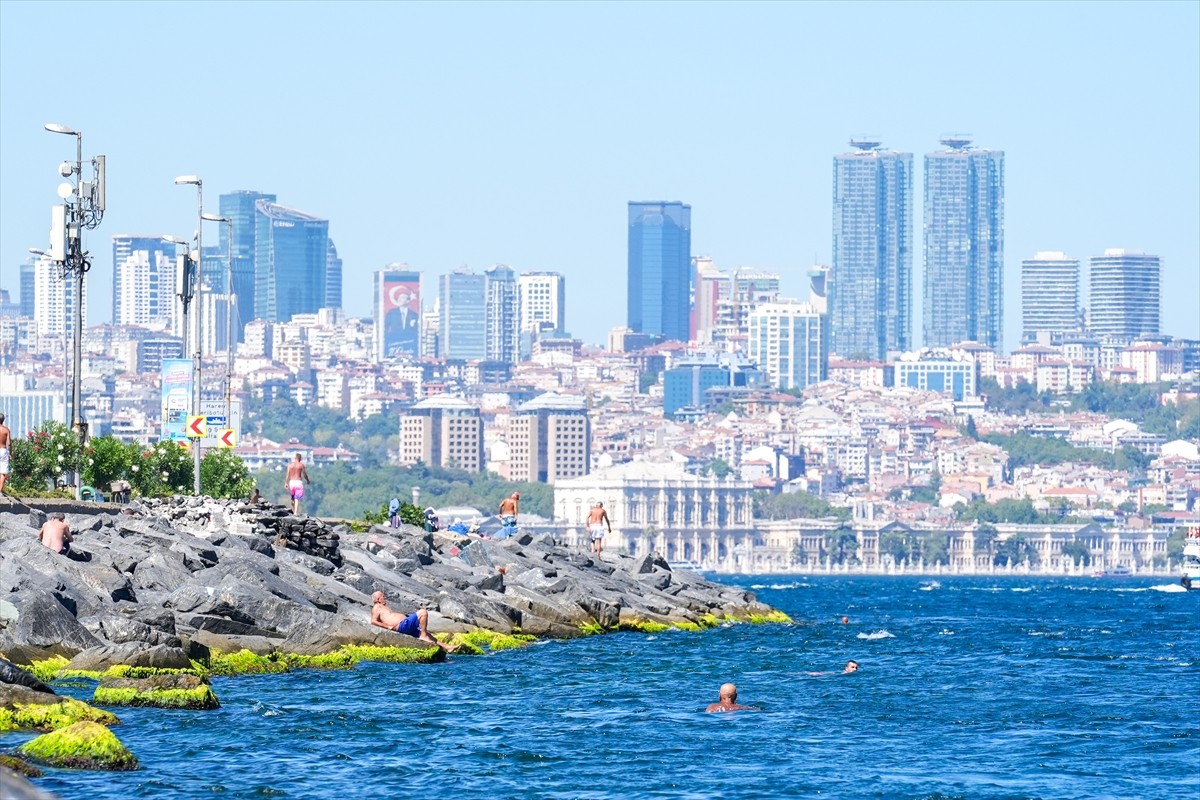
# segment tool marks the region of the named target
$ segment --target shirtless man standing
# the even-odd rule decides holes
[[[448,646],[431,636],[427,630],[428,616],[428,610],[420,609],[407,616],[388,608],[385,595],[382,591],[375,591],[372,596],[371,624],[380,627],[419,639],[436,644],[448,653],[454,652],[458,648]]]
[[[298,514],[300,501],[304,495],[304,483],[311,483],[310,479],[302,460],[301,454],[297,453],[293,462],[289,464],[285,479],[285,486],[289,491],[292,501],[293,515]]]
[[[4,488],[10,468],[10,463],[9,450],[11,443],[11,433],[9,428],[4,425],[5,419],[5,415],[0,411],[0,495],[3,494]]]
[[[737,689],[735,685],[731,683],[726,683],[721,686],[719,692],[719,701],[708,706],[705,712],[723,712],[745,710],[760,710],[756,707],[752,706],[741,705],[736,702],[737,698]]]
[[[503,499],[499,505],[498,514],[502,523],[501,534],[499,538],[506,538],[516,532],[519,503],[520,496],[519,492],[513,492],[511,496]]]
[[[73,540],[69,526],[61,512],[56,512],[51,514],[45,523],[41,526],[38,536],[39,540],[48,548],[60,554],[67,555],[70,551],[70,544]]]
[[[611,523],[601,501],[597,501],[594,506],[590,509],[587,521],[588,528],[593,546],[594,553],[599,556],[602,551],[602,546],[605,533],[605,526],[607,526],[607,532],[611,534]]]

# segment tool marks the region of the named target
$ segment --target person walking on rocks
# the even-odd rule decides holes
[[[297,453],[293,462],[289,464],[285,479],[285,486],[289,491],[292,502],[292,510],[294,515],[299,513],[300,500],[304,497],[304,487],[305,483],[311,484],[307,471],[303,463],[301,454]]]
[[[607,532],[611,534],[611,523],[601,501],[596,501],[595,505],[591,508],[587,519],[587,523],[594,552],[597,556],[601,554],[606,525]]]
[[[41,527],[38,534],[39,540],[48,548],[59,554],[68,555],[70,551],[70,545],[73,540],[68,523],[65,520],[64,513],[56,512],[51,514]]]
[[[436,644],[448,653],[454,652],[458,648],[446,645],[430,635],[427,628],[428,622],[428,610],[420,609],[407,615],[391,610],[387,605],[385,594],[381,591],[375,591],[372,596],[371,624],[415,638]]]
[[[5,419],[5,414],[0,411],[0,495],[4,494],[4,488],[10,469],[10,462],[9,449],[11,445],[11,432],[9,428],[4,425]]]
[[[497,538],[506,538],[516,533],[517,525],[517,518],[519,511],[519,502],[520,496],[519,492],[513,492],[511,496],[504,499],[500,502],[498,512],[502,525],[501,533]]]

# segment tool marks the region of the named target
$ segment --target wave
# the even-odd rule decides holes
[[[1009,590],[1013,592],[1024,593],[1033,591],[1033,587],[1014,587]]]
[[[785,590],[801,588],[810,588],[811,584],[800,582],[782,584],[753,584],[748,587],[753,590],[760,590],[764,589],[777,590]]]
[[[939,633],[939,635],[951,636],[956,634],[953,630],[947,629],[942,629]]]
[[[861,632],[857,634],[857,638],[868,640],[876,640],[890,638],[896,638],[893,634],[886,630],[880,630],[872,633],[863,633]]]
[[[1188,590],[1180,584],[1176,583],[1173,584],[1157,585],[1150,587],[1150,590],[1168,593],[1187,593]]]
[[[928,583],[921,586],[919,590],[926,591],[930,591],[941,588],[941,583],[937,581],[933,581]]]

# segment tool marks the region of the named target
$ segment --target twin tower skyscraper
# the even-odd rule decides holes
[[[854,151],[834,158],[832,267],[830,279],[830,302],[833,350],[843,357],[879,360],[913,349],[912,210],[913,179],[912,154],[883,150],[879,141],[851,140]],[[944,149],[925,156],[924,229],[923,342],[926,347],[940,347],[971,340],[1000,351],[1003,332],[1004,152],[973,149],[966,137],[942,138]]]
[[[832,350],[844,358],[882,360],[913,348],[913,154],[883,150],[879,141],[851,140],[854,151],[834,157],[832,266],[829,279]],[[965,136],[941,139],[944,149],[925,156],[923,335],[925,347],[940,347],[973,340],[1000,351],[1003,331],[1004,152],[974,149]],[[629,203],[628,325],[632,330],[681,341],[688,341],[689,313],[691,206],[676,202]]]

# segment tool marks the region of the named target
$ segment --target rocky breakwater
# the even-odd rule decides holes
[[[783,618],[741,589],[712,583],[695,574],[675,572],[656,554],[635,558],[608,552],[602,557],[560,547],[547,536],[520,535],[502,542],[403,527],[374,527],[363,533],[300,516],[278,506],[189,498],[143,503],[138,514],[69,515],[76,539],[69,557],[51,552],[36,540],[42,512],[0,515],[0,651],[18,664],[109,648],[88,658],[102,668],[105,654],[128,664],[129,645],[169,647],[203,663],[212,653],[294,654],[315,657],[348,645],[397,646],[430,650],[432,660],[442,652],[433,645],[369,625],[370,593],[382,589],[395,610],[430,609],[430,630],[446,635],[477,631],[561,638],[623,629],[702,628],[728,620],[760,621]]]

